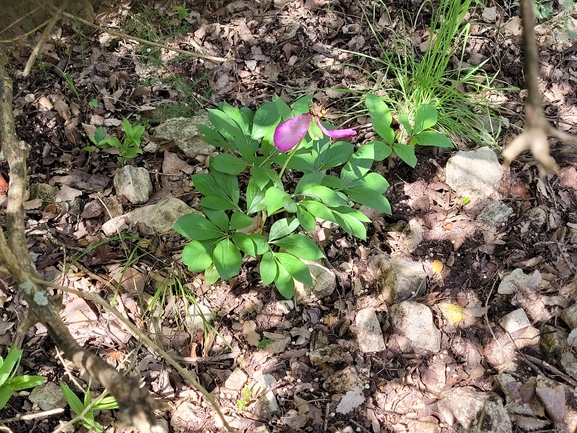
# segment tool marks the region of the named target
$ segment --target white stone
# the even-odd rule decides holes
[[[511,334],[517,331],[528,327],[531,325],[529,320],[524,310],[522,309],[517,309],[508,314],[504,316],[500,319],[499,323],[505,330]]]
[[[428,307],[422,304],[410,301],[405,301],[394,305],[390,309],[390,314],[391,324],[398,332],[409,340],[411,348],[418,348],[435,352],[439,352],[441,340],[441,332],[434,326],[432,313]]]
[[[312,286],[305,285],[295,280],[295,301],[300,304],[304,304],[317,301],[332,294],[336,287],[336,278],[334,273],[329,269],[315,262],[310,261],[306,261],[307,266],[309,269],[313,282]]]
[[[199,213],[181,200],[171,196],[168,196],[151,205],[147,205],[111,219],[103,224],[102,229],[107,236],[111,236],[126,229],[131,225],[142,224],[149,228],[156,233],[162,234],[171,231],[174,224],[180,216],[191,213]]]
[[[239,391],[243,389],[248,379],[247,374],[243,372],[240,368],[236,368],[228,378],[225,382],[225,386],[226,388]]]
[[[370,306],[359,311],[356,316],[355,321],[357,332],[357,340],[359,345],[359,349],[364,353],[379,352],[385,350],[385,344],[380,325],[375,310]]]
[[[152,140],[157,143],[161,144],[172,141],[188,156],[193,158],[199,155],[208,155],[215,150],[215,147],[205,142],[202,138],[202,133],[198,131],[197,124],[201,124],[212,127],[210,122],[206,113],[189,118],[175,118],[169,119],[164,123],[154,128]]]
[[[446,182],[460,197],[472,199],[485,199],[493,196],[498,197],[497,193],[503,173],[503,168],[499,162],[497,157],[493,151],[487,147],[482,147],[472,151],[460,151],[448,160],[446,167]]]
[[[390,304],[406,300],[422,292],[426,289],[426,274],[421,263],[412,261],[404,258],[394,258],[386,254],[381,257],[378,265],[379,273],[379,283],[382,289],[381,290],[380,298]]]
[[[187,313],[185,317],[185,325],[189,333],[193,334],[198,331],[206,329],[207,324],[211,322],[215,317],[214,312],[208,307],[202,304],[197,302],[196,304],[192,304],[189,308]]]
[[[52,382],[48,382],[34,388],[28,398],[33,404],[37,404],[42,410],[47,411],[60,407],[64,407],[67,403],[61,387]]]
[[[502,226],[513,213],[513,210],[509,207],[502,203],[497,201],[489,204],[485,207],[477,217],[476,220],[481,223],[490,228],[496,229]]]
[[[201,428],[204,422],[202,418],[196,415],[198,408],[191,403],[185,401],[176,408],[171,417],[170,424],[173,429],[176,433],[183,433],[196,430]]]
[[[498,294],[509,295],[516,293],[519,287],[526,287],[532,276],[524,274],[521,269],[516,269],[503,278],[498,288]]]
[[[153,188],[148,171],[142,167],[137,168],[129,165],[122,168],[114,177],[114,187],[117,195],[126,197],[132,204],[141,204],[147,202],[152,192]]]

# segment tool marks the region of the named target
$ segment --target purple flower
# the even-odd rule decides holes
[[[280,151],[285,152],[290,150],[296,146],[305,136],[312,122],[314,122],[325,135],[335,139],[356,135],[356,131],[349,129],[338,129],[328,130],[321,124],[320,119],[326,111],[320,107],[319,106],[311,104],[310,112],[289,118],[278,126],[275,131],[273,139],[275,145]]]

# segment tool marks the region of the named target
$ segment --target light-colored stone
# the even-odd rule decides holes
[[[417,348],[437,352],[440,350],[441,336],[441,332],[434,326],[432,313],[428,307],[420,303],[408,301],[404,301],[394,305],[390,308],[390,315],[391,325],[396,332],[406,337],[410,342],[410,348]]]
[[[240,391],[245,385],[248,379],[248,375],[245,373],[240,368],[236,368],[231,374],[225,382],[225,387],[229,389]]]
[[[215,150],[215,147],[205,142],[202,138],[202,133],[198,131],[197,124],[201,124],[212,127],[206,112],[190,118],[175,118],[169,119],[164,123],[154,128],[153,132],[152,141],[161,144],[172,141],[188,156],[193,158],[199,155],[208,155]]]
[[[381,257],[378,266],[379,274],[379,282],[381,289],[381,299],[390,304],[395,303],[409,299],[423,292],[426,288],[426,274],[421,263],[402,258],[394,258],[386,254]]]
[[[333,393],[345,394],[347,392],[356,387],[362,388],[364,387],[364,383],[356,368],[353,366],[349,366],[332,374],[327,378],[323,384],[324,389]]]
[[[440,399],[437,404],[440,413],[444,418],[446,423],[461,433],[471,433],[475,432],[484,433],[510,433],[512,429],[511,421],[506,409],[504,407],[500,397],[494,393],[480,392],[469,386],[464,387],[455,387],[443,392]],[[478,422],[482,419],[482,423],[478,427]]]
[[[158,201],[157,203],[139,208],[120,216],[115,217],[103,224],[102,229],[107,236],[112,236],[118,231],[122,232],[132,225],[138,224],[142,224],[151,230],[160,234],[166,233],[172,230],[172,227],[179,217],[191,213],[199,213],[182,201],[172,196],[167,196]]]
[[[497,229],[503,227],[507,221],[508,218],[513,214],[513,210],[509,207],[501,202],[496,201],[489,204],[483,209],[476,219],[480,223],[490,228]]]
[[[482,147],[472,151],[460,151],[448,160],[446,167],[446,182],[460,197],[474,199],[485,199],[491,197],[498,198],[498,189],[503,173],[503,168],[499,162],[497,157],[493,151],[487,147]]]
[[[312,286],[305,285],[295,280],[295,301],[300,304],[305,304],[317,301],[332,294],[336,287],[336,278],[334,273],[329,269],[315,262],[310,261],[306,261],[307,266],[309,269],[313,282]]]
[[[46,411],[58,408],[64,408],[67,404],[66,399],[60,386],[52,382],[48,382],[34,388],[28,398],[33,404],[37,404],[42,410]]]
[[[251,412],[263,418],[268,419],[274,413],[279,411],[280,409],[274,393],[272,390],[276,386],[277,382],[273,375],[265,374],[253,387],[253,394],[256,395],[261,396],[251,407]]]
[[[518,309],[513,311],[502,317],[499,321],[499,323],[507,332],[512,333],[525,328],[531,325],[531,324],[526,314],[523,309]]]
[[[521,269],[516,269],[506,276],[502,278],[500,285],[499,283],[498,294],[509,295],[516,293],[519,287],[526,287],[532,276],[524,274]]]
[[[370,306],[359,311],[356,316],[355,322],[357,330],[357,339],[360,350],[364,353],[378,352],[382,351],[386,348],[380,325],[375,310]]]
[[[204,420],[196,415],[198,409],[191,403],[185,401],[176,408],[171,417],[170,424],[175,433],[184,433],[193,431],[197,431],[203,427]]]
[[[577,303],[576,303],[567,308],[564,309],[561,313],[561,317],[562,319],[569,327],[572,330],[577,328]]]
[[[147,202],[152,192],[153,188],[148,171],[142,167],[139,168],[128,165],[122,168],[114,177],[114,187],[117,195],[126,197],[132,204],[141,204]]]

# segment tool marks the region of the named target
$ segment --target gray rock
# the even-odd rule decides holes
[[[391,325],[396,333],[403,335],[409,340],[412,348],[417,348],[427,350],[434,352],[440,352],[441,334],[439,330],[434,326],[432,313],[428,307],[419,303],[408,301],[404,301],[394,305],[390,309],[390,315]]]
[[[499,162],[494,152],[486,146],[472,151],[460,151],[448,160],[446,167],[446,183],[461,197],[484,199],[491,197],[498,197],[498,189],[503,173],[503,168]]]
[[[504,316],[500,319],[499,323],[505,330],[511,334],[522,329],[529,327],[531,324],[526,314],[523,309],[517,309],[508,314]]]
[[[440,414],[444,417],[446,423],[460,433],[509,433],[513,430],[510,418],[499,396],[494,393],[480,392],[469,386],[464,387],[455,387],[443,392],[440,399],[437,404],[439,409]],[[482,421],[480,426],[477,424]]]
[[[208,155],[215,150],[215,147],[203,141],[202,136],[196,125],[201,124],[211,127],[211,124],[206,113],[189,118],[175,118],[169,119],[164,123],[154,128],[153,132],[152,141],[161,144],[172,141],[188,156],[193,158],[199,155]]]
[[[227,379],[225,382],[225,386],[226,388],[239,391],[243,389],[248,379],[247,374],[239,368],[236,368]]]
[[[352,389],[356,387],[362,389],[364,388],[364,384],[363,380],[354,366],[349,366],[341,370],[330,375],[323,383],[323,388],[330,392],[344,394]]]
[[[122,168],[114,177],[114,187],[117,195],[124,195],[132,204],[141,204],[147,202],[152,192],[153,188],[148,171],[143,167],[138,168],[127,165]]]
[[[257,400],[251,408],[252,413],[268,420],[272,413],[281,411],[272,389],[276,386],[277,382],[273,375],[266,374],[253,386],[254,395],[262,395],[262,397]]]
[[[380,298],[390,304],[395,303],[409,299],[426,289],[426,274],[421,263],[402,258],[394,258],[385,254],[380,260],[378,267],[380,273],[379,278],[379,283],[382,288]]]
[[[356,316],[355,322],[357,330],[357,340],[359,345],[359,349],[364,353],[379,352],[385,350],[385,344],[380,325],[376,314],[374,308],[368,307],[359,311]]]
[[[192,335],[199,331],[204,331],[209,323],[215,318],[215,313],[208,307],[201,303],[197,302],[196,304],[192,304],[188,309],[184,322],[188,332]]]
[[[519,287],[526,287],[532,276],[524,274],[521,269],[516,269],[503,278],[498,288],[498,294],[510,295],[517,292]]]
[[[163,198],[154,204],[145,206],[112,219],[103,224],[102,229],[107,236],[111,236],[118,231],[122,231],[126,229],[131,225],[140,223],[160,234],[169,232],[176,221],[180,216],[191,213],[200,213],[187,205],[182,201],[172,196],[168,196]]]
[[[28,398],[33,404],[37,404],[42,410],[46,411],[58,408],[65,407],[67,404],[66,399],[62,391],[61,387],[52,382],[48,382],[34,388]]]
[[[310,261],[306,261],[307,267],[309,268],[313,281],[313,285],[309,286],[298,282],[295,279],[295,301],[300,304],[305,304],[317,301],[332,294],[336,287],[336,278],[334,273],[329,269],[315,262]]]
[[[500,202],[496,201],[497,202],[493,202],[486,206],[476,219],[477,221],[490,228],[497,229],[501,227],[506,223],[508,218],[513,214],[513,210],[511,208]]]
[[[176,433],[182,433],[194,431],[197,431],[203,427],[204,419],[196,415],[197,407],[191,403],[185,401],[177,407],[178,408],[174,411],[170,420],[170,424]]]
[[[569,327],[572,330],[577,328],[577,303],[569,307],[564,309],[561,314],[561,317],[563,320]]]

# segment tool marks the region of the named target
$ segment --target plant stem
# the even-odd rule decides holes
[[[288,157],[283,165],[281,170],[279,174],[279,178],[281,179],[282,182],[282,177],[289,162],[292,158],[298,148],[299,148],[300,142],[290,151]]]

